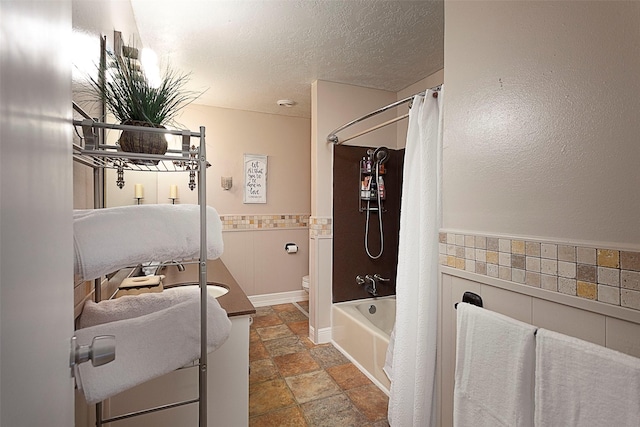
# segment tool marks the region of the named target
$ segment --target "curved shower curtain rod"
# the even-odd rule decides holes
[[[338,145],[355,138],[406,118],[410,115],[408,113],[367,129],[349,137],[340,140],[336,134],[341,131],[355,124],[395,107],[412,101],[415,96],[420,95],[424,95],[428,91],[422,91],[408,97],[390,104],[347,123],[332,131],[327,137],[327,143],[331,143]],[[432,96],[437,97],[442,85],[439,85],[427,90],[432,90],[436,91]]]

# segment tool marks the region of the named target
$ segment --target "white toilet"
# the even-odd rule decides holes
[[[307,275],[302,277],[302,287],[308,294],[309,290],[309,276]]]

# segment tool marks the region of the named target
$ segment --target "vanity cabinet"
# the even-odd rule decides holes
[[[250,320],[249,316],[237,316],[231,318],[232,326],[231,333],[227,341],[215,351],[209,354],[207,360],[207,390],[207,425],[211,427],[218,426],[248,426],[249,326]],[[105,411],[111,417],[128,413],[144,408],[197,398],[198,382],[198,367],[195,366],[174,371],[121,393],[111,398]],[[196,403],[175,408],[169,409],[113,423],[114,427],[139,427],[143,425],[158,427],[198,426],[198,408]]]
[[[256,310],[220,259],[207,261],[207,280],[222,283],[229,287],[229,292],[218,298],[218,302],[227,312],[232,325],[230,334],[226,342],[207,357],[207,427],[239,427],[248,426],[249,391],[249,332],[252,315]],[[172,372],[144,383],[118,394],[103,402],[104,418],[116,417],[132,412],[161,405],[166,405],[198,398],[198,366],[190,366]],[[198,407],[197,403],[172,408],[110,423],[111,427],[135,427],[146,426],[161,427],[198,426]],[[95,427],[95,405],[87,405],[81,393],[77,393],[76,414],[76,427]],[[185,272],[178,272],[175,266],[170,266],[162,273],[166,276],[163,282],[167,285],[191,280],[197,276],[197,265],[185,265]]]

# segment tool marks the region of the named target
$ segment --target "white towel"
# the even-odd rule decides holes
[[[180,286],[172,288],[166,289],[161,292],[153,292],[136,295],[127,295],[114,299],[104,300],[97,303],[91,300],[86,301],[81,314],[78,320],[78,328],[82,329],[101,324],[143,316],[155,312],[166,309],[188,300],[196,299],[200,297],[200,290],[199,286]]]
[[[604,426],[627,427],[640,427],[640,359],[591,343],[540,328],[537,334],[536,354],[535,425],[540,427],[563,426],[597,427]]]
[[[457,341],[454,398],[454,426],[465,427],[494,427],[498,426],[519,427],[533,426],[535,347],[535,327],[488,310],[460,302],[457,306]]]
[[[175,370],[199,358],[200,354],[200,297],[194,293],[193,297],[177,304],[142,316],[125,319],[77,330],[76,334],[78,345],[88,345],[96,335],[115,335],[116,345],[116,357],[114,361],[96,368],[88,361],[77,366],[76,381],[79,389],[83,391],[86,401],[90,404],[98,402],[144,382]],[[231,325],[226,313],[214,297],[208,297],[207,320],[208,351],[212,352],[223,344],[229,336]]]
[[[80,280],[91,280],[125,267],[151,261],[187,260],[199,258],[200,245],[200,207],[196,205],[136,205],[120,207],[91,210],[74,210],[74,225],[75,271]],[[222,225],[218,214],[213,207],[207,206],[207,259],[217,259],[223,253]]]

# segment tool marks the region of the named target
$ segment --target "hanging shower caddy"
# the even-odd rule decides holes
[[[367,155],[362,158],[360,162],[360,179],[359,202],[359,211],[362,212],[368,211],[377,213],[381,208],[384,213],[384,205],[383,203],[386,198],[386,189],[384,179],[386,172],[386,168],[384,163],[376,160],[373,150],[367,150]]]
[[[379,147],[375,149],[368,149],[365,155],[360,162],[360,180],[359,203],[359,212],[366,212],[365,225],[364,245],[367,255],[372,259],[377,259],[382,256],[384,249],[383,219],[382,216],[385,211],[383,202],[386,198],[386,188],[384,180],[386,173],[386,168],[385,163],[389,157],[389,150],[385,147]],[[369,248],[369,221],[371,213],[376,213],[380,239],[380,248],[377,255],[372,254]]]

